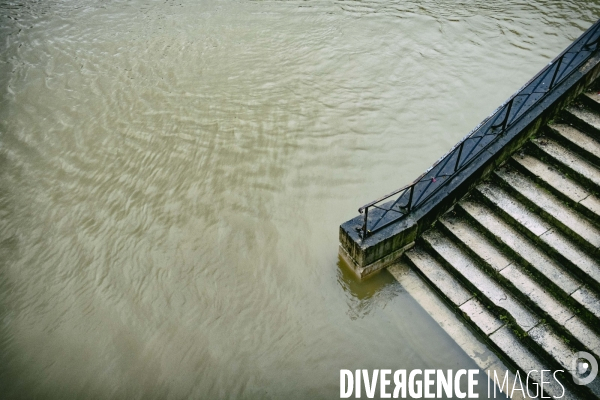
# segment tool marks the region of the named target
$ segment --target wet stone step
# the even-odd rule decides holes
[[[511,218],[515,221],[518,229],[522,227],[527,228],[520,230],[525,234],[534,239],[535,239],[552,228],[551,224],[545,221],[536,214],[513,197],[508,194],[505,190],[494,184],[490,183],[485,183],[477,186],[475,191],[479,196],[484,201],[494,209]]]
[[[582,279],[589,280],[589,284],[600,289],[600,266],[593,256],[597,251],[590,255],[581,249],[563,234],[557,230],[549,223],[534,213],[499,187],[492,184],[482,184],[477,187],[477,191],[494,209],[498,211],[522,233],[551,253],[552,258],[555,258]]]
[[[546,158],[564,173],[576,180],[589,190],[596,194],[600,193],[600,169],[599,169],[577,154],[565,148],[552,139],[546,138],[538,138],[531,141],[535,149],[543,159]]]
[[[473,323],[486,335],[489,335],[505,325],[502,321],[491,313],[480,301],[472,297],[471,299],[459,307],[466,317]]]
[[[600,336],[587,325],[571,310],[557,299],[523,269],[518,263],[498,254],[498,251],[491,241],[478,232],[465,220],[459,217],[451,217],[446,215],[440,219],[440,223],[447,231],[452,233],[453,238],[469,248],[478,260],[489,265],[492,270],[499,272],[502,277],[515,295],[521,299],[525,297],[528,305],[539,313],[545,318],[562,327],[566,332],[593,352],[597,352],[600,341]],[[580,288],[572,296],[594,296],[585,288]],[[596,301],[594,303],[600,306],[600,302]],[[476,243],[475,247],[471,243]]]
[[[531,374],[530,377],[537,382],[541,382],[541,376],[539,371],[550,369],[538,356],[525,347],[508,327],[504,326],[489,336],[490,340],[499,348],[500,348],[508,359],[509,359],[523,371],[538,371]],[[580,399],[580,397],[571,392],[566,386],[563,393],[563,388],[553,380],[548,385],[544,384],[544,388],[548,395],[555,399]]]
[[[476,261],[469,256],[456,244],[435,228],[424,233],[422,238],[437,255],[443,259],[463,284],[470,287],[484,299],[498,309],[502,315],[506,311],[523,331],[528,332],[537,325],[540,320],[537,316],[517,299],[513,294],[519,293],[538,309],[542,311],[548,319],[561,328],[562,334],[581,343],[587,350],[597,354],[600,343],[600,337],[586,325],[571,311],[557,300],[530,277],[516,264],[512,264],[501,270],[501,275],[513,290],[508,290],[478,266]]]
[[[589,108],[597,112],[600,112],[600,92],[597,90],[588,90],[579,97],[579,100]]]
[[[501,313],[510,315],[522,330],[528,331],[535,326],[539,322],[539,318],[528,309],[476,265],[470,257],[463,252],[460,248],[436,229],[431,229],[423,234],[422,238],[455,272],[463,282],[472,287],[476,292],[481,294],[490,303],[494,305],[497,309],[502,309]]]
[[[572,242],[562,234],[555,230],[550,230],[540,236],[541,242],[545,244],[552,250],[553,256],[563,263],[563,265],[569,266],[571,270],[585,280],[587,284],[596,287],[596,289],[600,288],[600,264],[597,255],[591,255],[587,252],[583,250]]]
[[[575,349],[569,345],[546,325],[544,324],[540,324],[528,332],[529,337],[540,346],[545,349],[556,362],[563,368],[574,376],[575,372],[572,368],[572,362],[576,357],[577,349]],[[589,390],[593,396],[600,397],[600,380],[595,380],[595,381],[585,387],[585,388]]]
[[[528,298],[532,304],[543,312],[545,317],[550,318],[555,321],[556,324],[564,326],[567,322],[575,316],[574,312],[570,310],[537,283],[534,278],[530,277],[523,269],[516,264],[512,264],[501,272],[502,277],[507,281],[518,291]]]
[[[458,243],[462,243],[463,247],[483,261],[491,270],[499,272],[513,263],[513,260],[507,256],[498,248],[490,243],[490,241],[463,218],[451,215],[447,213],[440,218],[440,227],[446,230]]]
[[[542,252],[522,235],[496,215],[488,207],[476,202],[470,201],[461,201],[459,206],[470,218],[478,223],[485,229],[499,242],[507,248],[511,250],[539,273],[552,282],[565,293],[569,295],[575,291],[581,286],[581,282],[572,276],[549,257]]]
[[[453,304],[456,308],[460,309],[467,319],[482,333],[487,336],[503,326],[505,323],[495,316],[480,302],[432,256],[418,245],[405,254],[406,258],[426,279],[432,286]]]
[[[520,293],[522,298],[526,298],[531,305],[542,312],[546,316],[552,318],[558,325],[563,325],[574,316],[574,312],[570,310],[547,291],[515,261],[503,255],[496,255],[499,251],[490,240],[474,229],[465,219],[458,217],[452,218],[444,216],[440,221],[442,226],[452,233],[454,239],[469,247],[474,255],[482,262],[487,263],[491,269],[498,272],[513,289],[512,293]],[[476,246],[471,246],[472,241],[476,241]]]
[[[549,124],[550,131],[557,140],[567,147],[583,156],[585,158],[597,166],[600,165],[600,142],[576,128],[570,125],[564,124]]]
[[[493,173],[504,185],[504,187],[510,190],[522,200],[526,201],[528,206],[544,213],[547,219],[551,220],[552,225],[563,227],[563,231],[569,236],[575,239],[593,253],[597,251],[600,246],[600,230],[590,221],[574,210],[568,207],[556,197],[552,195],[547,191],[538,186],[530,179],[516,171],[505,168],[500,168]]]
[[[405,254],[408,259],[435,288],[440,292],[452,303],[458,307],[466,302],[474,296],[468,291],[445,269],[427,252],[416,246]]]
[[[425,250],[418,245],[404,255],[438,291],[443,293],[444,297],[451,299],[455,307],[459,308],[467,320],[477,329],[491,340],[498,350],[518,368],[522,371],[541,370],[552,370],[551,366],[539,359],[537,355],[529,350],[505,324],[502,320],[491,313],[485,305],[475,298],[455,279]],[[570,391],[568,387],[564,387],[564,397],[560,397],[563,393],[563,389],[554,381],[544,385],[546,394],[556,398],[577,399],[578,397]],[[535,383],[541,382],[541,376],[538,371],[529,376]],[[536,324],[529,329],[530,332],[540,324]],[[548,340],[544,336],[545,342],[539,342],[545,344]],[[560,363],[556,359],[554,363]],[[463,302],[469,296],[468,300]]]
[[[576,291],[570,296],[574,299],[580,304],[585,304],[585,307],[590,310],[591,313],[600,319],[600,299],[597,294],[597,292],[587,286],[583,286]]]
[[[600,223],[600,199],[596,196],[592,194],[581,185],[566,176],[552,166],[529,154],[521,153],[512,157],[510,164],[534,180],[555,195],[567,202],[584,215],[597,223]]]
[[[527,271],[534,274],[536,280],[546,289],[557,295],[561,298],[586,312],[585,318],[600,325],[600,301],[591,290],[582,291],[583,287],[581,282],[507,223],[486,206],[480,203],[468,200],[464,200],[458,203],[458,209],[467,216],[470,222],[474,222],[488,232],[486,236],[493,238],[504,250],[508,250]]]
[[[590,135],[600,134],[600,113],[596,112],[596,111],[586,107],[575,105],[571,105],[564,111],[566,119],[572,121],[574,125],[584,131],[589,132]]]

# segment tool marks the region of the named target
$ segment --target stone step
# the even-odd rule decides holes
[[[577,354],[578,350],[566,343],[564,339],[560,337],[545,324],[539,324],[527,333],[532,341],[547,351],[555,362],[556,362],[567,372],[573,376],[577,373],[573,369],[573,360],[577,358]],[[590,397],[600,398],[600,380],[596,379],[586,386],[580,386],[580,389],[586,389],[589,393]]]
[[[499,272],[515,262],[514,259],[509,256],[502,251],[465,219],[459,216],[454,212],[450,212],[443,215],[439,220],[438,227],[443,230],[473,256],[479,259],[482,263],[486,265],[488,270],[492,272]]]
[[[501,253],[491,241],[472,227],[465,219],[446,214],[440,220],[439,227],[448,232],[453,240],[461,245],[461,249],[466,252],[479,265],[486,265],[485,269],[500,282],[517,298],[525,305],[548,322],[564,336],[579,343],[592,352],[599,355],[600,335],[589,327],[571,310],[546,290],[516,262]]]
[[[532,150],[543,160],[555,166],[565,174],[587,188],[587,190],[597,195],[600,193],[600,170],[595,166],[574,152],[562,146],[552,139],[544,137],[531,140],[532,146]]]
[[[460,276],[454,285],[468,283],[464,288],[468,291],[474,290],[477,295],[472,297],[467,301],[458,307],[478,330],[489,337],[505,325],[505,321],[512,321],[511,327],[519,332],[522,337],[529,338],[528,345],[544,358],[551,361],[550,369],[562,368],[568,370],[574,357],[576,350],[568,345],[546,326],[540,323],[540,319],[485,273],[476,267],[466,254],[436,229],[431,229],[422,236],[425,243],[433,249],[439,256],[443,257],[445,263],[451,267],[456,277]],[[408,258],[419,263],[418,269],[426,263],[427,274],[434,277],[433,285],[443,273],[430,274],[431,269],[446,270],[443,265],[432,258],[423,255],[426,251],[420,248],[407,252]],[[499,314],[509,318],[499,318],[489,311],[490,306]],[[600,395],[600,390],[596,391],[594,387],[590,387],[596,397]],[[441,285],[447,285],[448,279],[444,278]],[[419,253],[416,257],[412,257],[412,251]],[[502,353],[506,353],[509,349],[501,348]],[[518,339],[514,337],[513,346]]]
[[[542,378],[539,371],[554,369],[526,347],[504,321],[494,315],[457,280],[433,257],[418,244],[412,249],[405,253],[404,257],[425,279],[431,286],[454,306],[470,322],[471,326],[489,339],[496,351],[520,370],[522,375],[535,370],[530,376],[533,381],[539,384]],[[545,393],[555,399],[578,399],[582,397],[572,392],[568,385],[563,388],[552,379],[549,384],[544,385]]]
[[[595,112],[600,112],[600,92],[597,90],[589,90],[585,92],[580,96],[579,95],[579,100],[586,106],[592,110],[597,111]]]
[[[429,283],[448,301],[456,307],[460,307],[474,296],[467,290],[444,268],[427,252],[417,246],[405,253],[406,256],[412,265],[418,270],[428,283]]]
[[[522,371],[537,371],[537,373],[529,375],[537,382],[541,381],[540,371],[550,369],[540,359],[525,346],[521,343],[514,333],[506,325],[499,329],[489,336],[490,341],[499,349],[502,351],[503,355]],[[564,387],[564,393],[562,387],[553,379],[548,387],[544,384],[545,391],[554,399],[580,399],[585,397],[578,396],[571,391],[568,387]]]
[[[592,194],[581,185],[569,178],[553,167],[534,156],[526,153],[521,153],[512,157],[509,164],[524,174],[528,176],[538,184],[596,223],[600,225],[600,199],[596,196]]]
[[[508,316],[522,331],[527,332],[539,323],[540,319],[482,269],[456,244],[437,229],[433,228],[424,233],[422,237],[424,243],[443,263],[463,285],[471,292],[476,293],[478,298],[486,305],[494,307],[499,315]]]
[[[600,266],[593,255],[588,254],[553,226],[498,186],[490,183],[478,185],[476,192],[484,202],[488,204],[503,217],[503,219],[531,240],[539,247],[564,266],[571,272],[596,290],[600,290]]]
[[[590,108],[586,107],[582,104],[578,104],[574,103],[567,107],[563,112],[563,119],[574,126],[587,133],[593,138],[597,138],[600,133],[600,113]]]
[[[571,274],[564,268],[501,218],[489,208],[481,203],[470,200],[464,200],[458,203],[456,209],[463,213],[471,223],[475,223],[483,233],[496,243],[533,276],[541,286],[550,292],[570,308],[579,310],[579,316],[585,320],[591,327],[600,327],[600,299],[578,279]]]
[[[464,312],[459,313],[456,308],[450,307],[416,271],[414,267],[411,267],[404,257],[401,259],[393,263],[387,270],[414,299],[421,305],[424,310],[455,342],[475,363],[492,380],[495,373],[501,383],[506,378],[510,382],[514,382],[516,377],[513,372],[516,370],[514,364],[512,367],[498,357],[499,352],[488,344],[487,338],[477,335]],[[515,390],[512,400],[523,400],[527,398],[520,391]],[[477,315],[485,314],[487,311],[484,307]],[[495,386],[499,389],[494,383],[490,382],[491,389]],[[474,298],[473,304],[478,303]],[[465,321],[459,321],[464,317]],[[502,398],[498,394],[497,398]]]
[[[568,207],[556,197],[536,184],[530,179],[519,172],[510,168],[510,165],[503,168],[498,168],[494,173],[496,180],[512,195],[518,199],[522,203],[542,217],[554,227],[558,228],[565,234],[585,249],[591,254],[597,254],[600,249],[600,229],[592,222],[574,210]]]
[[[550,124],[548,132],[551,132],[553,138],[567,148],[577,153],[589,161],[596,166],[600,166],[600,142],[591,136],[584,133],[575,127],[567,124]],[[573,111],[579,115],[580,111]],[[600,138],[600,133],[598,135]]]

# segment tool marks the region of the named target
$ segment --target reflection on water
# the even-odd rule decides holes
[[[339,368],[465,368],[474,364],[386,272],[358,284],[338,262],[338,224],[354,216],[358,206],[413,179],[597,19],[599,7],[595,2],[506,2],[492,6],[484,2],[300,1],[190,0],[93,2],[88,0],[20,1],[0,2],[0,378],[5,398],[327,398],[339,395]]]
[[[361,281],[357,280],[355,274],[345,262],[340,257],[337,264],[338,268],[338,281],[343,290],[348,294],[347,299],[348,309],[347,314],[352,319],[363,318],[375,310],[384,308],[388,302],[398,295],[404,295],[404,291],[401,285],[393,278],[391,274],[383,272],[375,274],[367,280]]]

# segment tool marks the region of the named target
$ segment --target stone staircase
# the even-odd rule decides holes
[[[416,241],[415,247],[403,255],[401,261],[413,268],[481,333],[496,352],[524,374],[531,370],[538,370],[530,378],[540,383],[540,370],[565,370],[559,381],[565,385],[565,398],[600,398],[600,377],[587,386],[574,385],[571,377],[575,352],[585,351],[600,359],[600,96],[594,92],[587,92],[561,114],[560,121],[552,122],[542,130],[542,135],[531,140],[482,183],[444,215]],[[551,383],[543,385],[547,395],[560,399],[564,389],[551,378]]]

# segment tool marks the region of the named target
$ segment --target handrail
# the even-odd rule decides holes
[[[378,199],[364,205],[358,210],[361,215],[365,208],[372,206],[379,202],[388,198],[410,187],[420,180],[426,173],[421,174],[416,180],[409,184],[405,185],[405,186],[390,193],[381,197]]]
[[[592,56],[594,51],[600,47],[600,19],[544,68],[516,92],[458,143],[413,182],[362,206],[357,210],[364,215],[362,227],[356,228],[362,240],[366,239],[369,235],[401,219],[426,202],[455,176],[492,145],[497,138],[517,122],[532,108],[542,101],[551,90],[566,79]],[[382,211],[369,221],[369,208],[374,208]],[[378,204],[386,200],[390,200],[383,204]],[[453,168],[446,170],[449,165]],[[395,200],[391,199],[399,194]],[[390,216],[390,211],[395,216]]]

